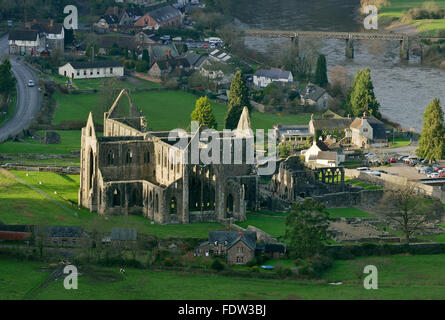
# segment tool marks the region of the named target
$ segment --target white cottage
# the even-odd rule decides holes
[[[291,72],[283,70],[276,68],[272,68],[269,70],[259,70],[254,74],[253,81],[254,85],[260,88],[264,88],[268,86],[271,82],[276,82],[284,84],[286,83],[293,82],[293,76]]]
[[[9,44],[9,55],[35,55],[39,52],[43,50],[40,39],[39,32],[34,30],[12,30],[9,34],[8,40]]]
[[[89,79],[96,78],[119,77],[124,76],[124,67],[121,61],[99,61],[97,62],[70,62],[63,66],[59,67],[59,75],[60,75],[74,79]]]

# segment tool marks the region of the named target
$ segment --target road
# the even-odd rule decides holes
[[[17,81],[17,105],[14,115],[4,125],[0,127],[0,142],[2,142],[10,136],[16,135],[25,129],[29,128],[39,111],[41,106],[42,96],[40,91],[38,91],[38,82],[39,78],[37,74],[23,62],[23,57],[11,57],[10,58],[13,73]],[[7,36],[5,36],[0,39],[0,55],[4,58],[8,52],[8,43]],[[34,80],[36,87],[29,88],[27,84],[29,80]]]

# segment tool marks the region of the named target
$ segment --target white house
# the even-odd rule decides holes
[[[379,120],[372,116],[367,116],[365,112],[362,118],[358,117],[354,119],[350,126],[352,134],[352,143],[357,146],[362,148],[377,147],[386,147],[388,144],[388,140],[385,127],[383,123]]]
[[[124,68],[123,64],[119,61],[99,61],[95,62],[75,62],[67,63],[66,65],[59,67],[59,75],[60,75],[74,79],[87,79],[98,78],[115,77],[119,77],[124,76]]]
[[[64,45],[65,33],[63,25],[60,23],[54,23],[54,20],[50,20],[48,23],[36,22],[31,25],[31,29],[39,32],[40,39],[42,40],[42,46],[44,42],[45,48],[51,51],[58,49],[64,51]]]
[[[8,37],[9,45],[9,54],[14,55],[35,55],[39,52],[43,50],[41,43],[41,38],[40,40],[39,32],[34,30],[11,30]]]
[[[269,70],[259,70],[254,74],[253,81],[254,85],[260,88],[264,88],[268,86],[271,82],[286,83],[293,82],[293,76],[291,72],[283,70],[277,68],[273,68]]]
[[[305,156],[305,163],[313,165],[317,167],[336,167],[342,162],[344,162],[344,155],[341,155],[334,151],[330,151],[328,147],[320,140],[314,140],[313,145],[307,150],[303,150],[301,154]]]

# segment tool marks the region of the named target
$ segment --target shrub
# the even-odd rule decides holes
[[[253,266],[249,268],[249,271],[253,273],[258,273],[260,272],[260,268],[257,266]]]
[[[211,265],[211,269],[218,271],[221,271],[225,269],[225,263],[219,258],[215,258],[212,263]]]
[[[285,267],[281,265],[277,265],[276,267],[275,265],[275,271],[281,278],[285,278],[291,276],[292,274],[292,272],[290,268]]]

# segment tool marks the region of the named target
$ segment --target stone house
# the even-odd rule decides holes
[[[160,28],[167,27],[171,28],[176,27],[182,24],[183,18],[182,12],[172,6],[168,5],[168,6],[163,7],[147,13],[141,17],[133,24],[137,27],[149,27],[152,29],[156,30]]]
[[[209,234],[209,239],[199,245],[195,248],[195,256],[223,256],[226,258],[228,265],[245,264],[255,257],[256,241],[256,232],[251,232],[247,231],[243,232],[233,231],[211,231]]]
[[[183,58],[184,57],[180,57],[175,59],[168,59],[155,61],[151,67],[148,72],[149,75],[156,78],[161,78],[168,75],[172,72],[176,70],[180,70],[186,72],[190,71],[190,65],[187,59]]]
[[[180,56],[175,45],[173,44],[153,44],[148,46],[148,51],[150,59],[150,66],[154,64],[156,61],[168,59],[174,59]]]
[[[306,104],[311,106],[315,106],[318,110],[325,110],[330,107],[329,106],[329,105],[332,100],[332,98],[325,89],[318,86],[312,84],[308,84],[306,88],[305,93],[301,95],[301,102],[302,104]]]
[[[386,133],[386,129],[383,123],[379,120],[373,116],[367,116],[365,112],[362,118],[358,117],[354,119],[350,126],[352,134],[352,144],[361,148],[378,147],[386,147],[388,144],[388,138]]]
[[[35,238],[38,242],[43,237],[44,244],[47,246],[66,247],[77,247],[82,245],[82,241],[84,236],[83,228],[78,226],[56,226],[40,227],[38,226],[34,228]]]
[[[291,72],[276,68],[272,68],[268,70],[261,69],[256,71],[253,77],[253,82],[256,87],[263,88],[267,87],[272,82],[284,84],[290,83],[294,81],[293,76]]]
[[[309,125],[283,125],[279,124],[274,126],[279,142],[284,142],[293,143],[297,145],[304,145],[310,142],[313,137],[309,130]]]
[[[200,68],[203,63],[208,59],[208,56],[206,55],[198,54],[190,52],[186,54],[185,57],[188,61],[192,69],[196,70]]]
[[[40,36],[38,31],[34,30],[24,30],[16,29],[10,31],[8,36],[9,48],[9,55],[37,55],[39,52],[44,50]]]
[[[327,119],[314,119],[313,114],[309,123],[309,130],[311,134],[315,136],[317,132],[326,135],[330,135],[335,137],[337,136],[341,136],[341,138],[350,138],[352,134],[351,131],[350,126],[353,120],[349,118],[343,118],[343,117]]]
[[[60,75],[74,79],[88,79],[101,78],[116,77],[120,77],[124,76],[124,67],[121,61],[98,61],[96,62],[69,62],[63,66],[59,67],[59,75]]]
[[[161,132],[147,131],[147,120],[133,103],[127,92],[123,90],[109,110],[104,113],[103,136],[97,136],[91,112],[86,125],[82,130],[81,141],[79,204],[101,215],[123,215],[134,214],[141,215],[154,222],[163,224],[174,223],[215,222],[232,218],[239,221],[246,220],[246,209],[255,210],[258,206],[258,176],[254,173],[252,164],[246,162],[248,151],[247,146],[253,145],[253,136],[247,136],[243,130],[235,130],[230,136],[217,133],[218,137],[211,143],[238,145],[242,145],[242,152],[236,156],[231,152],[228,164],[204,163],[191,154],[203,154],[209,147],[205,140],[200,139],[201,129],[194,132]],[[128,95],[130,109],[124,117],[119,109],[119,102],[123,95]],[[248,123],[248,112],[245,108],[239,123]],[[244,157],[241,162],[234,163],[240,155]]]

